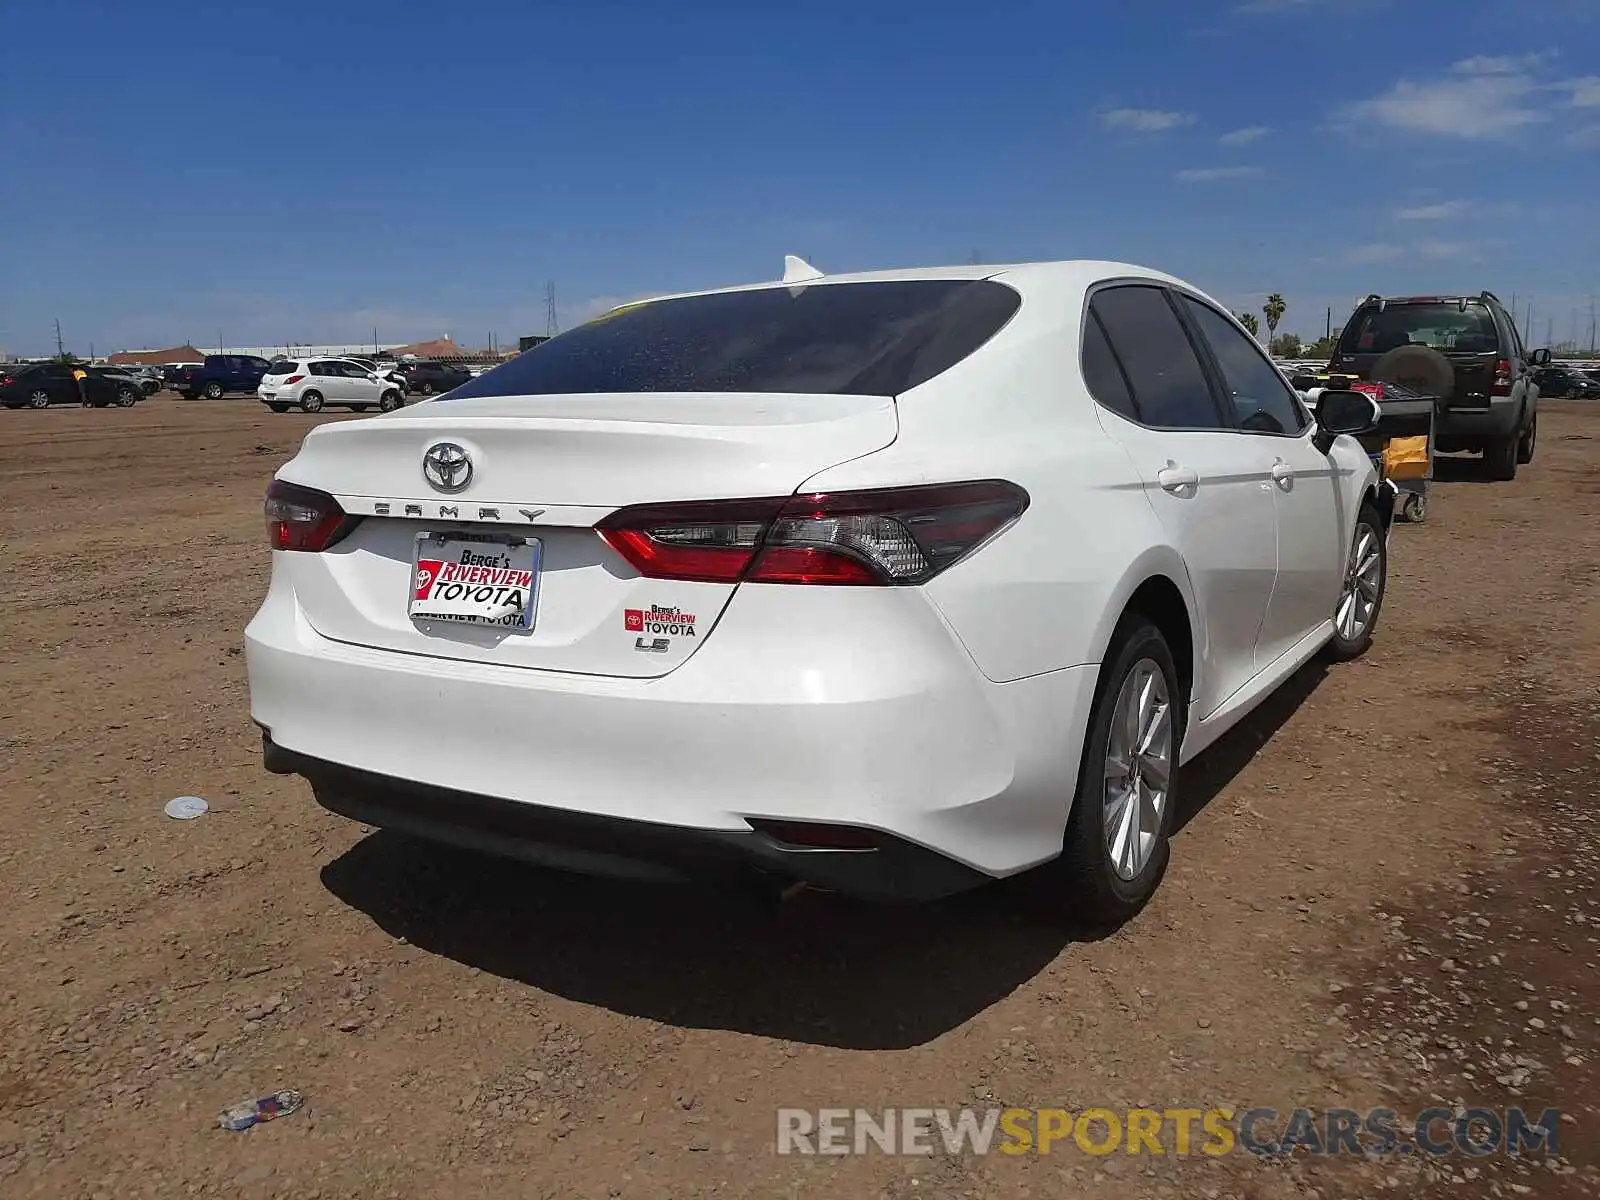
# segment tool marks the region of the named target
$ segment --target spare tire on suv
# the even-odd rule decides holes
[[[1370,368],[1369,377],[1372,381],[1394,383],[1425,394],[1448,397],[1454,393],[1455,369],[1444,355],[1427,346],[1407,345],[1386,352]]]

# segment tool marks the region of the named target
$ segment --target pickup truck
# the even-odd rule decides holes
[[[207,355],[201,366],[180,368],[168,382],[168,386],[188,399],[202,397],[216,399],[230,393],[255,393],[270,365],[268,360],[256,356],[223,354],[219,355]]]

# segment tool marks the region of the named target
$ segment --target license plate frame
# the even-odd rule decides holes
[[[418,532],[415,537],[409,575],[410,589],[406,613],[411,620],[427,629],[443,627],[525,634],[534,630],[541,587],[543,546],[541,538],[499,534],[484,534],[451,530]],[[462,563],[461,559],[436,558],[425,560],[422,552],[431,547],[437,555],[460,554],[462,546],[483,546],[485,557],[495,548],[504,552],[511,569],[525,572],[530,576],[520,620],[513,623],[481,616],[433,611],[418,612],[420,577],[423,561],[454,565],[483,565]],[[516,586],[485,583],[477,587]],[[452,580],[445,583],[465,582]]]

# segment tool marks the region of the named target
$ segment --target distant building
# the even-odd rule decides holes
[[[228,354],[258,357],[270,360],[277,358],[335,358],[354,357],[371,359],[375,357],[390,357],[395,352],[388,348],[375,347],[372,343],[351,344],[314,344],[289,342],[265,346],[229,346],[221,348],[205,348],[202,352],[206,354]]]
[[[519,352],[524,352],[533,348],[549,340],[548,335],[531,335],[518,338],[518,348]]]
[[[136,365],[157,366],[172,363],[199,363],[203,361],[206,352],[189,345],[185,345],[162,350],[132,351],[122,351],[111,354],[107,360],[111,366],[127,366]]]

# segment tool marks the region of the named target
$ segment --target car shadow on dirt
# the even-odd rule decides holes
[[[579,876],[438,846],[380,829],[322,869],[328,891],[419,949],[583,1003],[682,1027],[722,1029],[842,1048],[895,1049],[921,1045],[959,1026],[1026,982],[1073,944],[1095,940],[1109,932],[1084,926],[1059,909],[1048,868],[943,901],[918,905],[869,904],[808,892],[773,909],[737,892],[613,881]],[[1308,666],[1191,766],[1177,822],[1184,826],[1224,788],[1316,687],[1324,671]]]
[[[1480,455],[1450,455],[1440,454],[1433,459],[1433,484],[1475,483],[1490,483],[1497,482],[1488,472]]]

